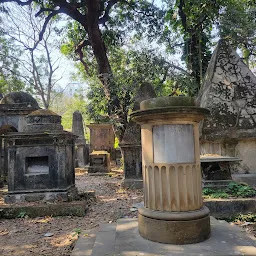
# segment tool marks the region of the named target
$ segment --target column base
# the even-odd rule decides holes
[[[209,238],[210,234],[210,222],[209,209],[204,206],[200,210],[196,211],[186,212],[163,212],[150,210],[146,208],[140,208],[138,216],[139,228],[139,232],[142,237],[148,240],[161,243],[174,244],[188,244],[201,242]],[[150,216],[151,212],[153,217]]]

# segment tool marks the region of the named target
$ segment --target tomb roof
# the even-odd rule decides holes
[[[59,115],[54,112],[48,109],[39,109],[35,111],[33,111],[33,112],[28,115],[30,116],[57,116]]]
[[[4,96],[0,102],[0,104],[26,104],[31,107],[34,108],[39,108],[37,101],[29,94],[25,92],[12,92]]]

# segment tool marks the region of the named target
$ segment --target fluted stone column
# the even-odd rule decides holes
[[[199,108],[194,105],[194,100],[189,97],[163,97],[146,100],[142,102],[140,106],[140,111],[132,112],[131,119],[141,125],[142,153],[142,163],[144,190],[144,208],[139,208],[139,231],[142,237],[153,241],[165,243],[182,244],[194,243],[202,241],[208,238],[210,234],[210,226],[209,211],[207,207],[203,206],[200,164],[199,135],[199,123],[208,113],[207,109]]]

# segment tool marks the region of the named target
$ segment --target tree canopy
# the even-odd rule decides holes
[[[33,3],[37,11],[36,16],[45,18],[39,37],[39,41],[43,39],[43,35],[52,19],[61,14],[65,14],[68,21],[66,39],[63,43],[62,52],[75,61],[79,61],[78,69],[91,88],[88,93],[89,103],[88,107],[90,114],[96,118],[95,113],[99,116],[105,116],[114,123],[117,134],[121,140],[127,124],[127,114],[132,105],[132,99],[140,82],[145,79],[151,82],[159,93],[181,93],[196,95],[202,83],[211,54],[214,45],[219,38],[228,38],[233,45],[240,48],[246,61],[252,61],[255,54],[255,7],[252,0],[185,0],[163,0],[159,1],[139,0],[34,0],[2,0],[1,3],[14,2],[20,5],[29,5]],[[176,60],[181,57],[176,54],[182,50],[182,59]],[[160,54],[152,48],[161,48]],[[139,47],[144,44],[149,47]],[[170,61],[172,55],[174,60]]]
[[[19,76],[20,76],[19,67],[18,56],[20,55],[20,51],[15,46],[12,41],[12,40],[7,38],[5,35],[4,31],[1,27],[2,27],[2,20],[0,19],[0,92],[3,93],[8,93],[12,91],[15,91],[24,90],[25,86],[25,84]]]

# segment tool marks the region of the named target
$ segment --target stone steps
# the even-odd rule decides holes
[[[95,242],[98,231],[99,231],[99,227],[88,230],[85,230],[85,231],[81,233],[79,238],[75,245],[75,246],[70,256],[91,256],[93,247]]]
[[[91,256],[110,256],[114,255],[115,248],[116,228],[116,223],[112,224],[101,224],[99,228],[95,242],[93,247]]]
[[[101,224],[99,228],[89,231],[87,236],[81,236],[76,244],[71,256],[136,256],[142,255],[145,256],[181,256],[186,255],[199,256],[232,255],[256,255],[256,238],[250,237],[243,231],[239,227],[230,225],[225,221],[219,221],[212,217],[211,218],[211,225],[212,233],[209,239],[201,243],[185,245],[175,245],[155,243],[142,238],[138,232],[138,223],[137,219],[119,219],[117,223],[107,224]]]

